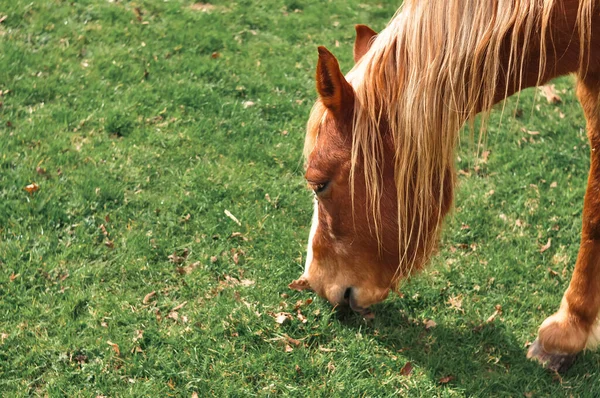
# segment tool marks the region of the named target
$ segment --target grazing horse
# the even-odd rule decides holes
[[[528,355],[555,370],[565,369],[578,352],[600,341],[600,332],[595,328],[600,308],[600,0],[405,0],[403,5],[383,31],[378,34],[364,25],[358,25],[354,53],[355,67],[344,77],[334,54],[319,46],[316,82],[319,97],[310,114],[305,142],[306,180],[316,195],[304,274],[289,287],[300,290],[310,288],[333,304],[346,304],[366,317],[372,316],[368,307],[385,299],[401,279],[423,268],[437,247],[443,218],[451,208],[455,183],[455,150],[460,128],[477,114],[489,112],[494,104],[525,88],[542,84],[555,77],[571,73],[577,74],[577,94],[584,111],[591,150],[591,166],[584,203],[582,235],[579,252],[572,279],[558,311],[543,322]]]

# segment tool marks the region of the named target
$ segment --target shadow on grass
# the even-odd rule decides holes
[[[453,322],[450,326],[441,322],[432,327],[426,328],[422,321],[413,319],[403,313],[404,308],[398,301],[381,303],[375,307],[375,319],[368,322],[366,330],[381,346],[406,358],[415,365],[435,383],[441,386],[447,385],[463,391],[469,396],[522,396],[531,393],[535,396],[551,394],[575,394],[579,392],[585,396],[595,393],[586,389],[580,390],[589,378],[597,379],[600,374],[599,367],[600,357],[598,353],[588,352],[580,354],[572,368],[562,375],[543,369],[537,362],[526,359],[527,348],[503,322],[497,320],[487,323],[476,324],[469,320]],[[351,328],[365,327],[365,320],[348,309],[340,308],[337,312],[337,319],[343,324]],[[456,313],[457,319],[462,314]]]

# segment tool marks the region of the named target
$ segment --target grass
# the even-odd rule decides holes
[[[301,273],[311,214],[311,198],[304,185],[301,154],[304,124],[315,95],[313,79],[317,45],[326,45],[336,53],[345,71],[352,66],[353,23],[365,23],[382,30],[398,2],[262,0],[220,1],[194,8],[191,1],[17,0],[3,3],[0,14],[7,17],[0,25],[0,358],[0,395],[5,396],[205,396],[575,396],[598,396],[600,355],[586,352],[561,380],[525,358],[526,344],[534,340],[539,323],[557,309],[576,259],[589,151],[584,132],[584,120],[569,77],[554,82],[563,101],[553,106],[530,90],[509,102],[500,125],[500,111],[493,112],[487,143],[487,160],[473,156],[467,133],[459,154],[460,184],[455,209],[446,226],[441,249],[429,270],[402,285],[403,297],[394,296],[375,308],[377,318],[368,324],[355,314],[336,310],[313,294],[288,291],[287,284]],[[275,319],[280,312],[291,314],[281,325]],[[30,194],[24,188],[34,182],[40,189]],[[516,105],[524,116],[511,115]],[[551,248],[539,253],[550,238]],[[500,308],[493,322],[485,321]]]

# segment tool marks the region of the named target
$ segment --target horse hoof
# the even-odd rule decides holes
[[[536,339],[530,347],[527,354],[527,358],[538,361],[544,367],[550,370],[560,373],[565,373],[573,364],[576,358],[577,354],[548,353],[544,349],[541,343]]]

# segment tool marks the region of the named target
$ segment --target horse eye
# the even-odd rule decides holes
[[[316,184],[312,186],[314,192],[317,194],[321,193],[326,190],[329,185],[329,181],[320,184]]]

